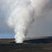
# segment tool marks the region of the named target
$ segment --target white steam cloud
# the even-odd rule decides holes
[[[5,18],[2,19],[1,17],[1,19],[5,22],[3,23],[7,23],[7,24],[10,28],[14,29],[15,35],[15,39],[16,43],[22,43],[25,39],[27,35],[26,35],[28,31],[28,28],[33,20],[34,19],[36,18],[33,18],[38,16],[39,17],[43,8],[46,6],[49,0],[2,0],[0,4],[1,8],[0,7],[0,11],[1,11],[5,12],[2,14]],[[0,16],[2,17],[1,14]],[[7,12],[7,16],[6,14]],[[2,5],[3,6],[1,6],[1,5]],[[3,20],[3,19],[4,19],[5,20]]]

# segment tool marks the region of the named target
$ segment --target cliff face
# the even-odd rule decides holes
[[[29,45],[29,43],[34,44],[46,43],[52,43],[52,37],[44,37],[46,38],[37,39],[25,40],[24,43],[28,43]],[[15,39],[13,38],[9,38],[11,39],[0,39],[0,43],[4,43],[2,44],[7,43],[9,44],[10,43],[15,43]]]

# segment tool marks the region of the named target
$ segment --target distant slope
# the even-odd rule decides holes
[[[37,39],[27,40],[23,42],[25,43],[37,43],[35,44],[39,43],[37,44],[42,43],[52,43],[52,37],[51,36],[46,38],[41,39]],[[0,43],[15,43],[14,39],[10,38],[12,39],[0,39]]]

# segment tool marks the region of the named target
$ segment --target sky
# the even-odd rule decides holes
[[[35,18],[35,20],[33,24],[32,23],[28,30],[30,31],[27,33],[27,38],[30,38],[28,39],[33,38],[37,38],[43,36],[52,36],[52,8],[51,4],[52,6],[52,1],[51,1],[42,15],[42,16]],[[14,34],[13,29],[9,28],[6,24],[5,21],[5,18],[9,15],[5,15],[7,14],[7,10],[5,8],[3,9],[1,4],[3,3],[0,3],[0,38],[14,38]],[[0,0],[0,1],[1,1],[2,0]],[[47,8],[48,8],[48,9],[47,10]],[[8,13],[9,13],[9,12],[8,11]]]

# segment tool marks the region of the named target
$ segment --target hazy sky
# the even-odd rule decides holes
[[[46,9],[42,16],[37,18],[35,18],[35,21],[31,26],[29,30],[28,36],[26,37],[33,37],[33,38],[37,36],[37,37],[44,36],[52,36],[52,5],[51,7],[52,3],[51,5],[52,1],[49,5],[49,6],[46,7],[50,9]],[[7,18],[7,10],[5,8],[3,9],[1,4],[3,3],[0,3],[0,38],[3,37],[14,37],[13,30],[8,27],[5,23],[5,21],[4,23],[6,16]],[[0,0],[0,1],[1,1],[2,0]],[[11,34],[12,34],[12,35],[11,36]]]

